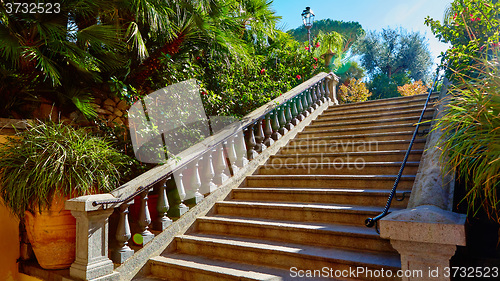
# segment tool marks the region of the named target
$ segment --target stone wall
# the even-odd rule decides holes
[[[94,102],[97,109],[98,117],[100,119],[104,122],[110,127],[114,127],[118,125],[123,125],[128,126],[127,112],[130,107],[125,100],[121,100],[116,97],[112,98],[102,99],[97,98]]]

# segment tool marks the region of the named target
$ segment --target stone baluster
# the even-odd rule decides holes
[[[312,86],[310,91],[311,95],[310,93],[312,105],[315,111],[318,107],[319,109],[319,101],[318,94],[319,94],[317,90],[317,84],[316,84]]]
[[[279,127],[279,132],[282,136],[286,134],[288,131],[286,128],[287,120],[286,122],[285,109],[286,109],[284,105],[279,106],[281,107],[276,108],[276,109],[278,113],[278,120],[280,128]]]
[[[302,103],[302,94],[300,94],[296,96],[297,101],[297,105],[298,115],[297,119],[300,121],[303,121],[305,118],[304,113],[303,115],[304,109],[304,107]]]
[[[233,135],[232,139],[234,140],[235,145],[235,149],[237,157],[236,164],[239,168],[243,167],[248,163],[246,147],[245,142],[245,140],[242,132],[239,132],[234,135]]]
[[[129,211],[128,209],[131,204],[133,204],[133,201],[129,201],[131,202],[122,203],[119,208],[119,220],[115,237],[118,243],[117,247],[112,253],[112,258],[113,262],[120,264],[122,263],[134,254],[134,250],[131,249],[128,245],[128,241],[131,237],[130,225],[128,217]]]
[[[156,209],[158,213],[158,218],[153,222],[153,226],[155,230],[162,231],[172,224],[172,220],[166,215],[169,209],[169,204],[167,196],[167,182],[168,178],[161,181],[158,185],[158,197]]]
[[[321,87],[321,82],[318,82],[316,85],[316,103],[318,106],[318,107],[323,104],[322,98]]]
[[[215,183],[213,181],[215,175],[213,163],[212,158],[212,151],[207,151],[203,157],[202,162],[200,169],[200,175],[202,178],[200,189],[200,192],[205,195],[214,192],[217,187]],[[234,156],[236,159],[236,154],[234,151],[234,142],[233,144],[233,148],[232,150],[234,154],[233,158]],[[235,169],[233,166],[233,170]]]
[[[260,153],[267,148],[263,142],[264,142],[264,138],[265,138],[263,126],[264,126],[264,118],[262,118],[257,121],[255,129],[255,140],[257,144],[256,145],[255,150],[259,153]]]
[[[293,105],[293,100],[289,100],[285,105],[285,113],[286,125],[286,129],[291,130],[294,126],[292,122],[293,117],[292,116],[291,108]]]
[[[292,119],[291,123],[295,126],[300,122],[298,118],[299,116],[299,112],[297,108],[298,106],[298,101],[297,97],[294,97],[291,101],[291,113]]]
[[[193,206],[201,202],[204,197],[199,191],[201,184],[199,169],[199,159],[195,159],[187,165],[188,167],[186,175],[187,177],[183,179],[188,181],[184,184],[187,185],[186,196],[186,200],[185,201],[188,206]]]
[[[272,139],[276,141],[277,140],[281,138],[281,134],[279,132],[280,127],[278,117],[278,113],[276,109],[275,110],[271,112],[272,116],[271,124],[272,128],[272,133],[271,135]]]
[[[329,102],[328,101],[328,95],[326,90],[325,90],[327,85],[326,84],[326,80],[328,79],[324,78],[323,79],[321,82],[321,94],[323,103]]]
[[[271,114],[269,113],[267,114],[266,114],[264,122],[264,130],[265,138],[263,143],[268,147],[272,145],[274,142],[273,138],[271,137],[272,135],[271,116]]]
[[[313,93],[314,89],[315,88],[311,87],[306,91],[306,95],[308,107],[309,114],[310,112],[311,114],[314,110],[313,101],[311,95],[312,97],[312,91]]]
[[[254,134],[254,128],[255,124],[251,124],[246,128],[245,132],[245,136],[247,152],[247,156],[248,160],[252,160],[257,156],[257,152],[255,150],[256,142]]]
[[[227,171],[228,169],[223,150],[223,145],[221,144],[213,151],[214,153],[214,166],[215,170],[214,183],[218,186],[222,185],[229,177],[228,178]]]
[[[232,137],[228,139],[227,144],[228,144],[226,148],[227,153],[227,157],[229,161],[229,165],[231,168],[233,175],[237,172],[238,172],[239,168],[236,163],[237,161],[237,155],[235,145],[235,139]]]
[[[310,114],[308,110],[309,106],[307,98],[307,92],[303,92],[301,95],[303,111],[302,110],[302,115],[305,115],[303,116],[308,117]]]
[[[170,213],[172,217],[176,217],[177,218],[181,216],[189,210],[189,206],[188,208],[184,203],[184,199],[186,198],[186,192],[183,180],[185,167],[183,167],[176,171],[174,173],[174,177],[177,193],[176,203],[172,208],[169,213]]]
[[[149,189],[144,190],[140,195],[140,206],[138,223],[140,228],[140,235],[141,239],[137,241],[134,235],[134,239],[135,243],[145,245],[154,238],[154,234],[149,231],[149,226],[151,223],[151,219],[149,210],[148,205],[148,197]]]

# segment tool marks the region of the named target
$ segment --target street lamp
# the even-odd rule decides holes
[[[310,8],[311,7],[306,7],[305,11],[304,9],[301,15],[302,17],[303,23],[308,32],[308,42],[309,52],[311,52],[311,42],[310,29],[312,28],[313,24],[314,16],[315,16],[313,12]]]

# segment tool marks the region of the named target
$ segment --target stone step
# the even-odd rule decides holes
[[[348,104],[334,105],[325,110],[325,113],[328,113],[338,111],[345,111],[362,109],[377,108],[396,108],[401,106],[412,105],[420,105],[423,107],[427,98],[427,94],[422,96],[406,97],[397,98],[390,100],[386,99],[380,100],[373,100],[362,102],[352,103]],[[437,100],[438,96],[437,94],[432,95],[428,105],[428,107],[431,107],[433,103]]]
[[[246,187],[278,187],[282,186],[293,187],[299,187],[303,188],[307,187],[318,188],[346,188],[361,187],[369,189],[383,189],[392,188],[392,187],[397,175],[359,175],[354,173],[350,175],[251,175],[246,177]],[[403,175],[399,182],[398,188],[401,190],[406,190],[411,189],[415,176],[413,175]]]
[[[411,130],[393,132],[372,132],[368,134],[355,134],[343,135],[321,136],[301,135],[297,135],[294,139],[289,142],[292,144],[295,142],[300,142],[300,144],[305,144],[306,142],[315,143],[326,141],[327,143],[334,142],[361,141],[371,141],[369,142],[388,140],[411,140],[414,133],[414,127],[410,127]],[[417,139],[426,139],[427,128],[420,127],[419,131],[417,135]]]
[[[291,142],[286,146],[281,149],[278,153],[280,154],[325,153],[355,152],[372,151],[401,150],[407,150],[410,142],[409,140],[395,140],[377,141],[351,140],[339,141],[335,140],[328,142],[326,140],[310,141],[305,140],[301,141],[295,141]],[[415,140],[412,149],[424,149],[426,140],[423,137]]]
[[[346,204],[384,207],[387,202],[391,187],[383,190],[370,190],[359,188],[340,189],[334,188],[329,189],[323,188],[298,188],[278,187],[274,188],[256,187],[243,187],[232,190],[232,196],[233,200],[252,201],[296,202],[311,203],[325,203]],[[401,199],[404,195],[404,200],[400,201],[396,200],[392,200],[392,207],[401,208],[406,208],[409,197],[409,191],[397,190],[396,197]]]
[[[307,244],[313,241],[315,246],[335,247],[382,252],[389,252],[396,253],[388,240],[380,238],[374,229],[370,229],[364,226],[352,226],[324,223],[304,222],[300,223],[289,221],[262,219],[227,216],[213,216],[198,218],[196,225],[196,233],[211,234],[238,237],[243,237],[268,240],[302,244]]]
[[[410,110],[416,110],[420,112],[423,110],[423,104],[419,104],[415,105],[411,105],[399,106],[395,108],[367,108],[359,109],[348,111],[338,111],[326,113],[322,113],[318,118],[318,119],[334,117],[349,117],[362,115],[381,114],[389,112],[394,113],[398,113],[400,114],[405,113]]]
[[[335,162],[348,163],[361,161],[370,162],[382,161],[389,162],[399,162],[403,161],[407,150],[387,150],[379,151],[374,150],[370,151],[358,151],[350,152],[328,153],[309,153],[287,154],[278,154],[271,156],[267,163],[273,165],[282,165],[296,163],[337,163]],[[408,161],[420,161],[423,151],[422,149],[412,149],[409,155]]]
[[[419,118],[421,114],[422,108],[418,109],[399,111],[390,111],[370,113],[361,113],[357,115],[347,116],[335,115],[337,116],[327,116],[319,115],[313,122],[314,125],[326,124],[335,123],[345,123],[363,121],[375,121],[389,119],[394,119],[410,117]],[[428,108],[423,116],[434,115],[435,109],[433,108]]]
[[[399,255],[390,253],[383,253],[363,252],[337,248],[331,248],[312,246],[308,246],[296,244],[245,238],[232,238],[215,235],[205,235],[198,234],[194,235],[183,235],[175,238],[177,251],[182,254],[195,255],[231,261],[248,263],[269,266],[280,268],[288,270],[293,267],[300,269],[320,270],[325,267],[334,270],[348,270],[354,267],[365,267],[372,270],[384,268],[386,270],[398,270],[400,267]],[[374,280],[363,276],[356,276],[361,280]],[[381,278],[377,280],[398,280],[393,278],[387,279]]]
[[[262,166],[258,169],[258,175],[347,175],[351,174],[364,175],[394,175],[398,173],[403,162],[367,162],[362,160],[355,162],[332,162],[310,163],[292,163],[274,164],[270,163]],[[403,171],[403,175],[414,175],[417,173],[419,162],[411,161],[407,162]]]
[[[212,281],[226,280],[235,281],[278,281],[287,280],[289,277],[281,278],[290,273],[287,270],[227,261],[213,259],[201,256],[197,256],[178,254],[169,254],[166,256],[158,256],[149,260],[151,272],[154,276],[159,276],[163,278],[162,280],[177,281],[191,281],[195,280]]]
[[[382,212],[383,207],[377,206],[364,206],[345,204],[321,203],[285,202],[257,201],[242,201],[233,200],[217,202],[215,210],[217,215],[246,217],[253,218],[259,218],[280,220],[335,223],[347,225],[363,226],[366,218],[376,216]],[[392,212],[401,208],[391,208]]]
[[[346,135],[367,134],[387,132],[389,133],[407,131],[414,131],[416,127],[414,123],[406,123],[404,124],[397,124],[361,127],[355,128],[331,129],[321,129],[317,128],[314,130],[306,130],[301,132],[296,135],[300,138],[314,137],[331,136],[342,136]],[[430,126],[430,123],[424,123],[419,126],[419,131],[427,130]]]
[[[344,121],[340,122],[333,120],[330,122],[320,122],[318,123],[315,119],[311,124],[304,128],[305,131],[309,131],[329,129],[346,129],[351,128],[376,127],[385,125],[408,124],[408,123],[415,124],[418,122],[420,115],[416,116],[411,116],[396,118],[391,118],[375,120],[367,119],[363,120],[349,121]],[[422,123],[429,120],[434,116],[431,114],[425,114]]]

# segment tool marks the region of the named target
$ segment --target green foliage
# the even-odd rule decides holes
[[[368,90],[365,85],[361,80],[357,80],[354,78],[348,79],[348,85],[343,85],[345,84],[340,85],[339,90],[339,98],[342,103],[349,103],[362,102],[367,100],[372,94]]]
[[[500,99],[500,77],[498,54],[489,60],[469,58],[476,61],[475,69],[483,69],[482,78],[471,78],[463,73],[454,73],[456,79],[462,82],[455,82],[450,88],[451,96],[450,101],[446,108],[446,115],[439,120],[437,127],[444,130],[446,138],[442,138],[443,155],[448,157],[447,165],[452,169],[458,171],[460,178],[466,185],[466,195],[464,199],[468,204],[468,212],[473,216],[482,208],[491,218],[500,223]]]
[[[221,59],[199,62],[206,65],[204,74],[200,79],[206,90],[206,95],[203,95],[206,109],[208,115],[229,115],[241,117],[269,101],[284,93],[318,73],[325,70],[314,55],[306,50],[305,46],[293,40],[287,34],[280,34],[267,48],[263,49],[253,57],[253,65],[245,65],[235,60],[225,61]]]
[[[450,89],[451,97],[446,108],[446,115],[438,121],[437,128],[444,130],[446,136],[440,141],[443,148],[443,156],[447,157],[447,165],[459,173],[459,179],[464,181],[466,188],[466,194],[464,199],[468,204],[468,213],[474,217],[481,208],[494,220],[500,223],[499,197],[500,189],[500,93],[500,64],[499,60],[500,4],[497,0],[454,0],[447,12],[443,23],[427,18],[426,22],[441,41],[451,43],[453,47],[443,55],[443,60],[448,66],[447,75],[453,83]]]
[[[315,54],[319,56],[326,53],[332,52],[338,54],[342,54],[343,50],[344,39],[340,33],[334,31],[326,33],[320,31],[317,36],[315,40],[317,48],[316,47]]]
[[[129,164],[129,158],[112,148],[107,141],[93,136],[83,129],[75,129],[67,125],[52,123],[45,123],[39,122],[31,125],[28,130],[19,132],[15,138],[11,138],[4,144],[0,145],[0,194],[5,205],[9,207],[16,216],[22,219],[26,210],[37,211],[49,206],[53,196],[60,194],[70,197],[110,191],[119,186],[121,175],[126,171],[124,167]]]
[[[359,80],[365,77],[365,69],[361,67],[358,63],[358,62],[348,59],[344,61],[343,61],[341,65],[335,70],[335,73],[338,77],[339,75],[340,83],[342,83],[345,81],[347,81],[352,78]]]
[[[384,73],[379,73],[374,76],[368,84],[368,88],[372,94],[371,99],[380,99],[398,97],[400,96],[397,89],[398,86],[401,86],[412,82],[405,73],[399,73],[394,75],[390,78]]]
[[[477,77],[483,73],[474,69],[477,64],[476,58],[480,54],[488,53],[491,55],[500,48],[500,2],[495,0],[475,0],[459,1],[457,0],[452,2],[446,13],[443,23],[427,17],[425,21],[426,25],[430,26],[436,37],[441,41],[446,43],[450,43],[453,47],[443,54],[443,60],[447,62],[448,68],[447,74],[451,81],[456,81],[461,75],[456,76],[452,73],[468,74],[471,77]]]
[[[428,49],[428,45],[424,36],[417,32],[410,33],[403,29],[396,30],[394,29],[383,29],[380,33],[369,32],[365,38],[360,42],[356,51],[358,54],[362,55],[361,60],[362,66],[367,69],[368,74],[374,76],[383,73],[390,79],[395,75],[403,73],[413,80],[427,80],[429,73],[431,64],[432,64],[430,52]]]
[[[344,38],[342,48],[342,52],[346,52],[361,38],[366,34],[362,27],[358,22],[348,22],[340,21],[329,19],[322,19],[324,20],[315,21],[311,30],[311,37],[317,37],[320,32],[326,33],[335,32],[339,33]],[[298,27],[287,32],[294,37],[297,41],[302,42],[307,41],[307,29],[303,26]]]

